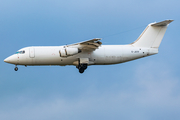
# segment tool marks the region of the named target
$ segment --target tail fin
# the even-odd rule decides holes
[[[138,47],[156,48],[159,48],[159,46],[162,40],[167,28],[168,24],[172,22],[174,20],[166,20],[161,22],[155,23],[153,23],[149,24],[139,37],[137,40],[132,43],[133,46]]]

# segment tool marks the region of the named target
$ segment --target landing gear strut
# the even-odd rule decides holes
[[[13,69],[16,71],[18,71],[18,67],[17,66]]]
[[[85,69],[86,71],[87,67],[87,64],[80,64],[76,67],[79,69],[79,73],[83,73]]]

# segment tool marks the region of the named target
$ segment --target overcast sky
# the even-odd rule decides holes
[[[149,1],[139,0],[81,0],[0,0],[0,67],[0,119],[3,120],[121,120],[180,120],[180,77],[179,70],[180,66],[179,61],[180,57],[179,53],[180,35],[179,31],[180,25],[179,7],[180,1],[176,0],[153,0]],[[176,20],[169,25],[159,50],[159,54],[133,61],[117,65],[97,66],[90,66],[83,74],[79,74],[78,70],[73,66],[59,67],[61,66],[27,66],[29,67],[20,66],[17,72],[14,71],[14,65],[5,63],[3,60],[14,53],[21,48],[29,46],[57,46],[74,43],[94,38],[102,38],[101,42],[105,45],[110,44],[128,44],[136,40],[141,33],[149,23],[162,21],[168,19]]]

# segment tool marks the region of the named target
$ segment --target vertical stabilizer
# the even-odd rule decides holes
[[[168,24],[172,22],[174,20],[166,20],[161,22],[155,23],[153,23],[149,24],[139,37],[136,41],[132,43],[133,46],[138,47],[156,48],[158,48],[162,40],[168,26]]]

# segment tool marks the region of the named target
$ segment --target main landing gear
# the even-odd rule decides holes
[[[14,69],[16,71],[18,71],[18,67],[16,65]]]
[[[78,70],[79,68],[79,73],[83,73],[85,69],[86,71],[87,67],[87,64],[78,64],[80,65],[76,66]]]

